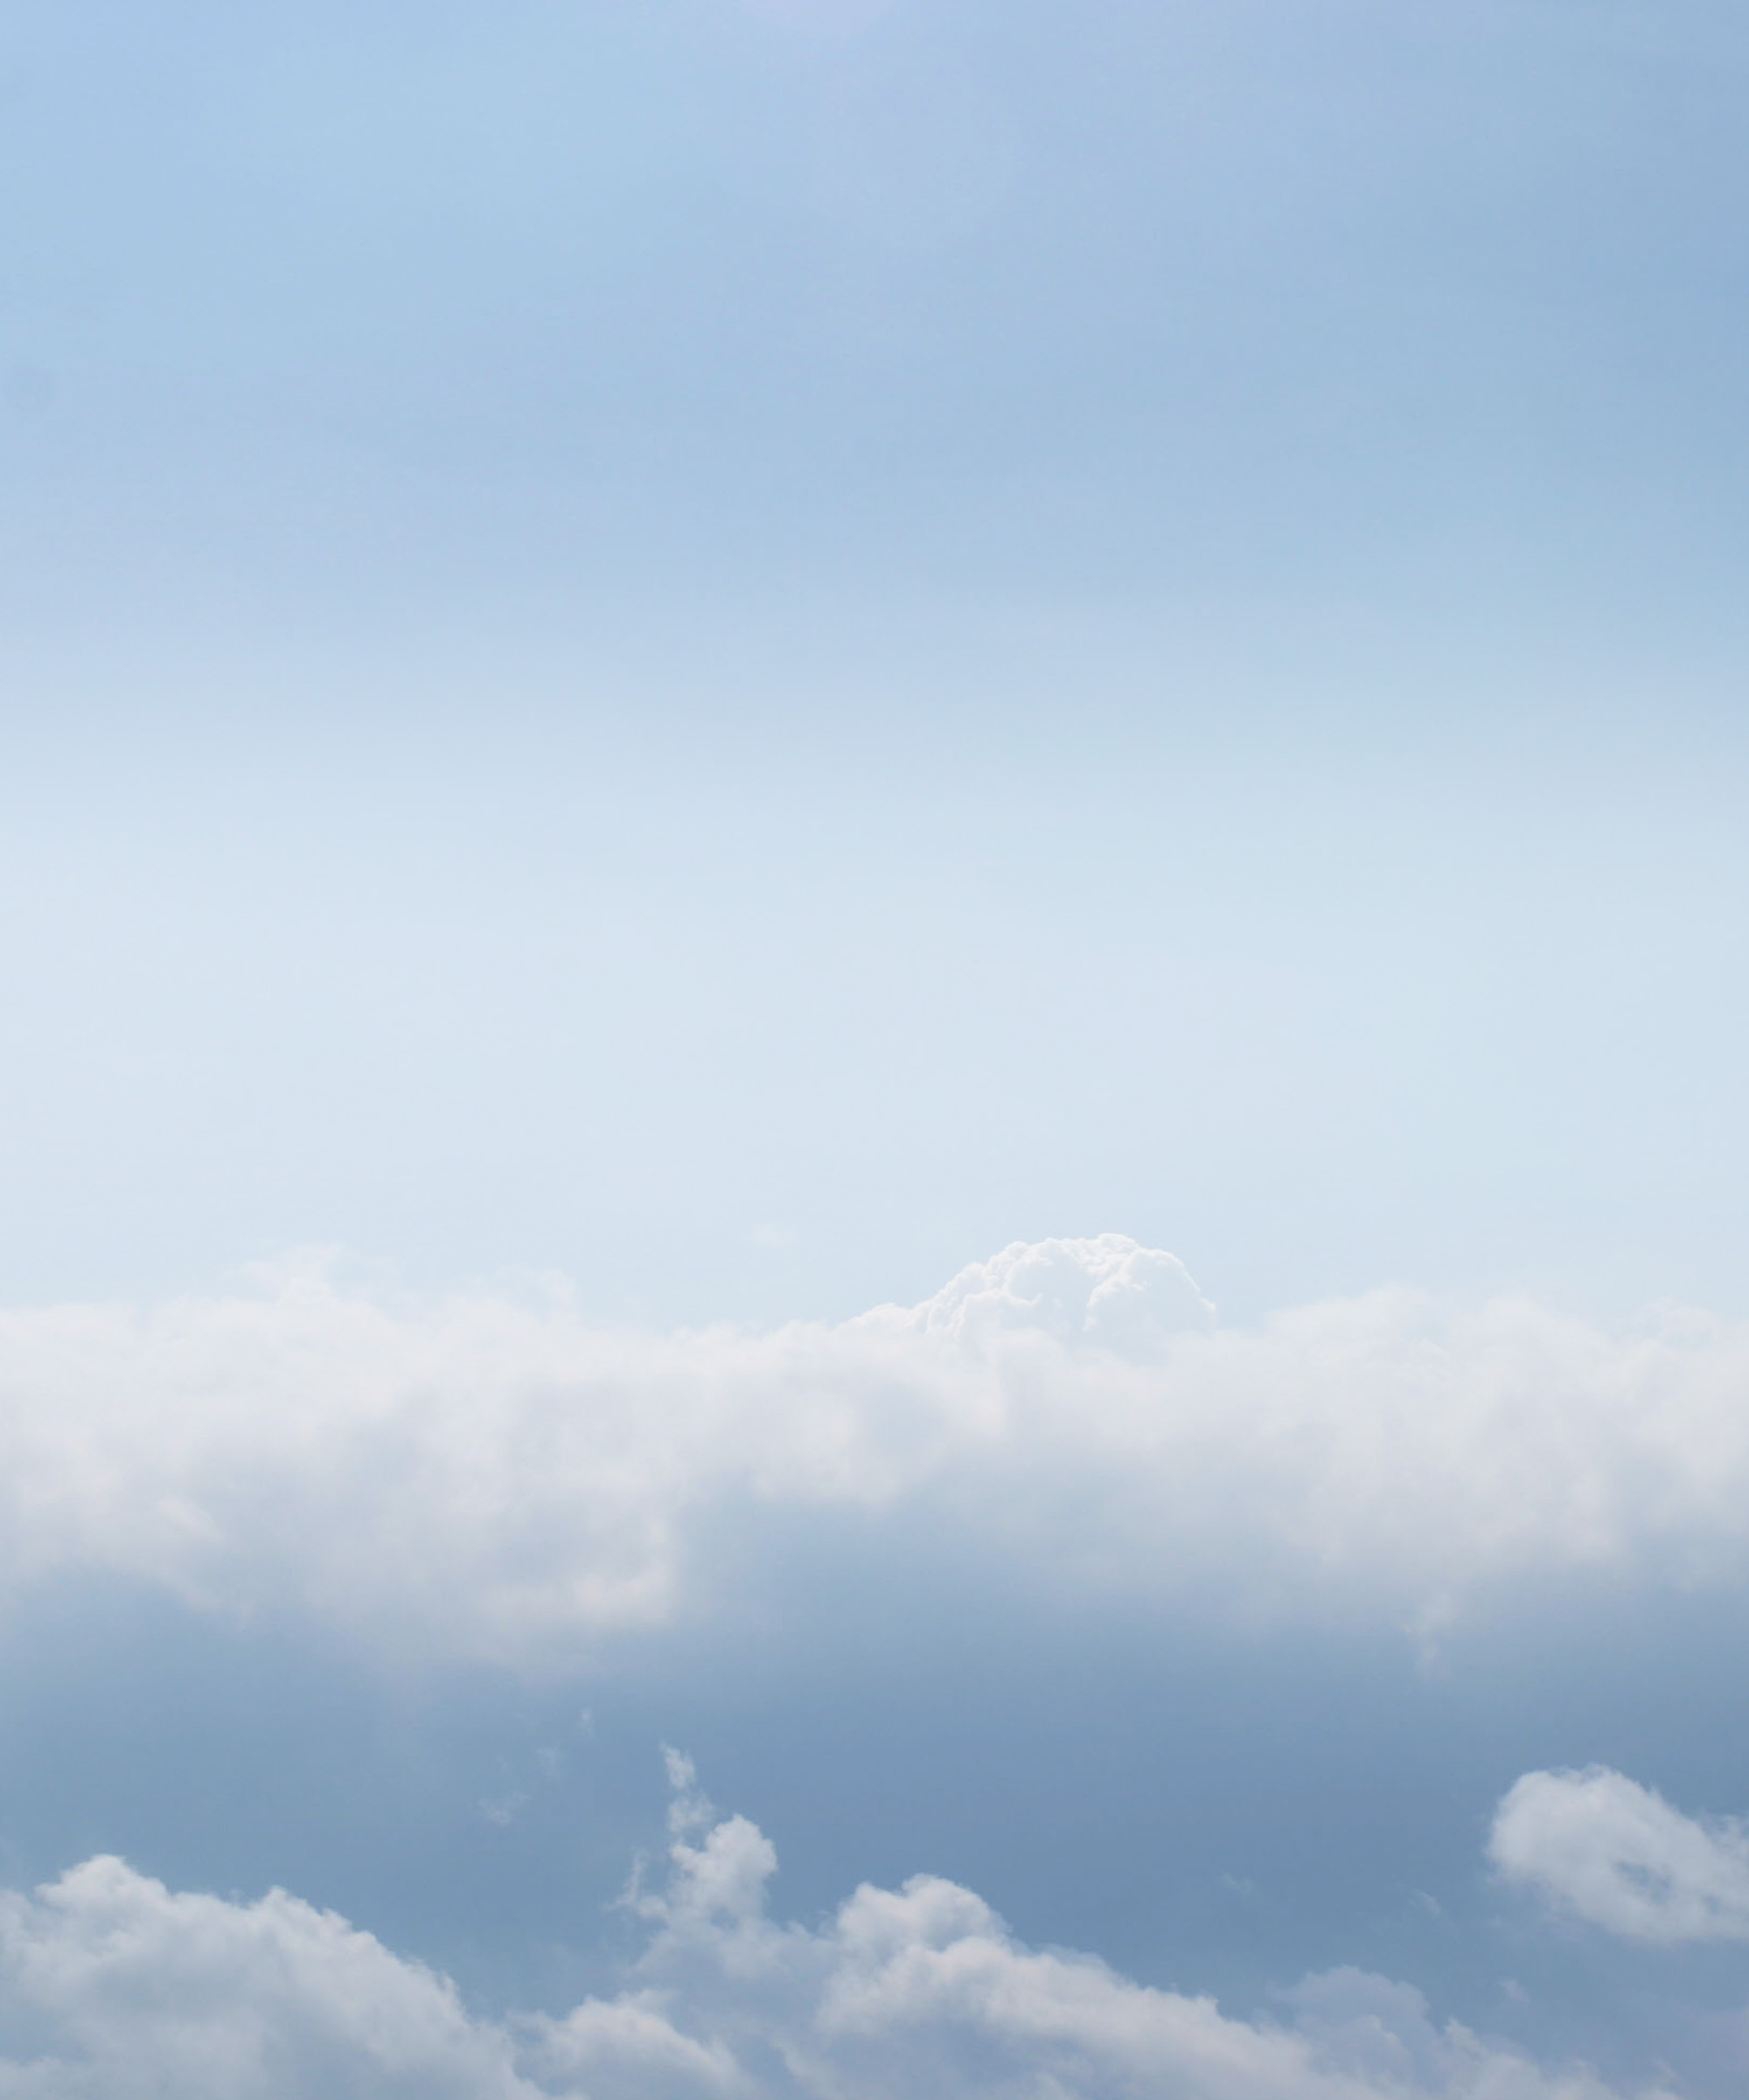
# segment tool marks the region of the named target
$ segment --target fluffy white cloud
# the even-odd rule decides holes
[[[96,1857],[32,1894],[0,1896],[0,2096],[14,2100],[519,2100],[534,2090],[515,2075],[508,2036],[468,2018],[448,1982],[393,1955],[371,1937],[277,1890],[247,1906],[205,1895],[174,1894],[114,1858]]]
[[[0,1898],[0,2096],[15,2100],[1120,2100],[1170,2092],[1176,2100],[1609,2100],[1608,2090],[1583,2069],[1552,2074],[1455,2026],[1435,2028],[1416,1992],[1350,1971],[1313,1979],[1292,1995],[1293,2024],[1257,2024],[1225,2017],[1213,2002],[1140,1986],[1089,1957],[1022,1947],[977,1895],[948,1881],[920,1876],[896,1891],[861,1887],[819,1930],[772,1922],[763,1899],[776,1856],[763,1833],[741,1817],[715,1821],[687,1791],[677,1803],[668,1867],[659,1888],[631,1893],[652,1937],[624,1992],[552,2016],[493,2022],[468,2017],[449,1985],[341,1921],[278,1892],[251,1904],[171,1892],[114,1859],[94,1859],[33,1895]]]
[[[1658,1794],[1605,1767],[1580,1771],[1538,1771],[1522,1777],[1501,1803],[1490,1835],[1489,1857],[1505,1877],[1537,1890],[1555,1906],[1626,1938],[1661,1944],[1749,1938],[1749,1834],[1737,1820],[1697,1821],[1681,1813]]]
[[[1216,1314],[1177,1256],[1141,1247],[1119,1234],[1091,1240],[1014,1244],[986,1262],[972,1264],[910,1315],[911,1323],[922,1332],[970,1344],[1017,1331],[1049,1334],[1064,1344],[1104,1346],[1132,1358],[1153,1358],[1175,1333],[1213,1332]]]
[[[293,1270],[250,1295],[133,1309],[79,1305],[0,1314],[0,1592],[72,1568],[129,1573],[216,1609],[303,1608],[394,1643],[512,1659],[561,1658],[601,1631],[656,1625],[700,1608],[749,1568],[770,1570],[823,1513],[855,1519],[863,1543],[925,1528],[1001,1578],[1158,1593],[1196,1584],[1236,1611],[1362,1614],[1425,1628],[1486,1584],[1602,1567],[1690,1583],[1749,1575],[1749,1330],[1690,1321],[1619,1336],[1516,1299],[1458,1313],[1400,1291],[1287,1312],[1258,1332],[1223,1332],[1176,1261],[1111,1236],[1008,1249],[917,1308],[884,1307],[842,1324],[652,1335],[594,1329],[567,1307],[483,1295],[401,1304]]]

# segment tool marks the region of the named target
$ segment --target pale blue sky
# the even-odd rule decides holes
[[[10,1294],[187,1284],[312,1241],[434,1278],[560,1267],[606,1312],[773,1317],[915,1295],[1011,1237],[1121,1227],[1180,1248],[1234,1313],[1398,1276],[1455,1289],[1522,1282],[1620,1309],[1668,1293],[1739,1302],[1739,650],[1741,24],[1724,8],[874,7],[658,5],[15,10],[0,51],[8,249],[0,307],[11,1064]]]
[[[1741,776],[1727,736],[1631,739],[1616,726],[1397,725],[1320,738],[1304,724],[1080,714],[972,722],[907,698],[847,722],[654,727],[505,714],[490,723],[288,724],[24,736],[3,795],[10,1117],[0,1136],[13,1199],[0,1239],[8,1297],[189,1289],[299,1246],[334,1246],[417,1283],[563,1270],[596,1313],[673,1319],[847,1315],[883,1297],[912,1298],[1007,1240],[1118,1227],[1181,1252],[1229,1318],[1393,1280],[1460,1291],[1523,1286],[1621,1316],[1671,1295],[1731,1311],[1743,1307]]]

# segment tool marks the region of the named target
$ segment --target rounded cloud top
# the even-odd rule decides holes
[[[1045,1332],[1063,1343],[1097,1345],[1134,1359],[1151,1358],[1173,1334],[1213,1330],[1216,1311],[1177,1257],[1113,1233],[1086,1239],[1049,1239],[1035,1244],[1015,1241],[989,1260],[970,1264],[914,1311],[920,1331],[977,1343],[1005,1331]]]

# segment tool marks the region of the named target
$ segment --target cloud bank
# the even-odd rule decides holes
[[[1749,1572],[1749,1330],[1690,1318],[1616,1335],[1516,1298],[1459,1312],[1400,1290],[1285,1312],[1258,1332],[1223,1332],[1179,1262],[1115,1236],[1011,1248],[917,1307],[885,1306],[844,1323],[656,1335],[593,1328],[568,1306],[478,1294],[410,1304],[344,1289],[317,1270],[289,1270],[253,1294],[136,1308],[78,1304],[0,1314],[0,1594],[91,1569],[145,1580],[210,1610],[304,1611],[401,1650],[526,1663],[572,1659],[603,1637],[682,1622],[848,1524],[868,1551],[928,1535],[993,1581],[1049,1585],[1054,1595],[1203,1596],[1237,1613],[1341,1616],[1426,1629],[1490,1588],[1602,1570],[1668,1583],[1741,1582]]]
[[[278,1890],[253,1903],[171,1891],[114,1858],[95,1858],[33,1893],[0,1896],[0,2096],[41,2100],[1128,2100],[1169,2092],[1177,2100],[1612,2100],[1612,2090],[1583,2068],[1550,2072],[1453,2024],[1436,2027],[1414,1990],[1350,1970],[1312,1978],[1287,1996],[1293,2017],[1277,2025],[1227,2018],[1212,2000],[1141,1986],[1085,1956],[1022,1946],[978,1895],[949,1881],[920,1875],[896,1890],[862,1886],[818,1930],[772,1921],[764,1895],[777,1858],[765,1835],[742,1817],[716,1820],[678,1758],[671,1849],[658,1886],[636,1881],[626,1900],[645,1922],[648,1942],[617,1996],[589,1999],[562,2017],[470,2018],[449,1983],[345,1923]]]
[[[1489,1858],[1505,1877],[1539,1893],[1552,1906],[1627,1939],[1662,1944],[1749,1938],[1749,1834],[1734,1818],[1697,1822],[1653,1792],[1614,1770],[1596,1765],[1583,1771],[1537,1771],[1522,1777],[1500,1804],[1489,1839]]]

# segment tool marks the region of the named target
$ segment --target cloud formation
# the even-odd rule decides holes
[[[1597,1569],[1690,1585],[1749,1576],[1749,1330],[1690,1319],[1619,1336],[1517,1299],[1454,1313],[1415,1293],[1390,1290],[1281,1314],[1258,1332],[1224,1332],[1176,1260],[1115,1236],[1011,1248],[917,1307],[885,1306],[841,1324],[654,1335],[592,1328],[567,1306],[480,1295],[404,1304],[342,1289],[317,1270],[289,1270],[253,1294],[150,1309],[82,1304],[0,1314],[0,1593],[73,1569],[132,1575],[216,1610],[303,1610],[404,1649],[514,1660],[566,1659],[601,1635],[672,1624],[822,1540],[821,1517],[854,1521],[863,1551],[928,1533],[991,1580],[1126,1596],[1218,1595],[1223,1610],[1434,1624],[1487,1588]]]
[[[978,1895],[947,1881],[919,1875],[895,1891],[862,1886],[817,1930],[771,1920],[764,1896],[777,1854],[745,1818],[715,1818],[679,1759],[669,1860],[656,1888],[636,1882],[626,1900],[647,1922],[649,1942],[619,1995],[589,1999],[564,2016],[471,2019],[448,1983],[336,1917],[277,1891],[252,1904],[171,1891],[113,1858],[94,1859],[32,1894],[0,1897],[0,2097],[50,2100],[1122,2100],[1168,2092],[1177,2100],[1611,2100],[1611,2090],[1582,2067],[1552,2073],[1455,2025],[1436,2027],[1416,1991],[1350,1970],[1310,1979],[1289,1996],[1292,2023],[1249,2022],[1224,2016],[1212,2000],[1140,1986],[1090,1957],[1022,1946]]]
[[[470,2020],[448,1982],[392,1954],[372,1937],[278,1890],[249,1905],[170,1890],[113,1857],[95,1857],[33,1893],[0,1896],[0,2094],[13,2100],[508,2100],[533,2090],[516,2076],[507,2035]]]
[[[1749,1939],[1749,1832],[1735,1819],[1694,1820],[1655,1793],[1607,1767],[1593,1766],[1583,1771],[1536,1771],[1522,1777],[1500,1804],[1489,1839],[1489,1857],[1504,1877],[1537,1892],[1553,1906],[1624,1938],[1655,1944]]]

